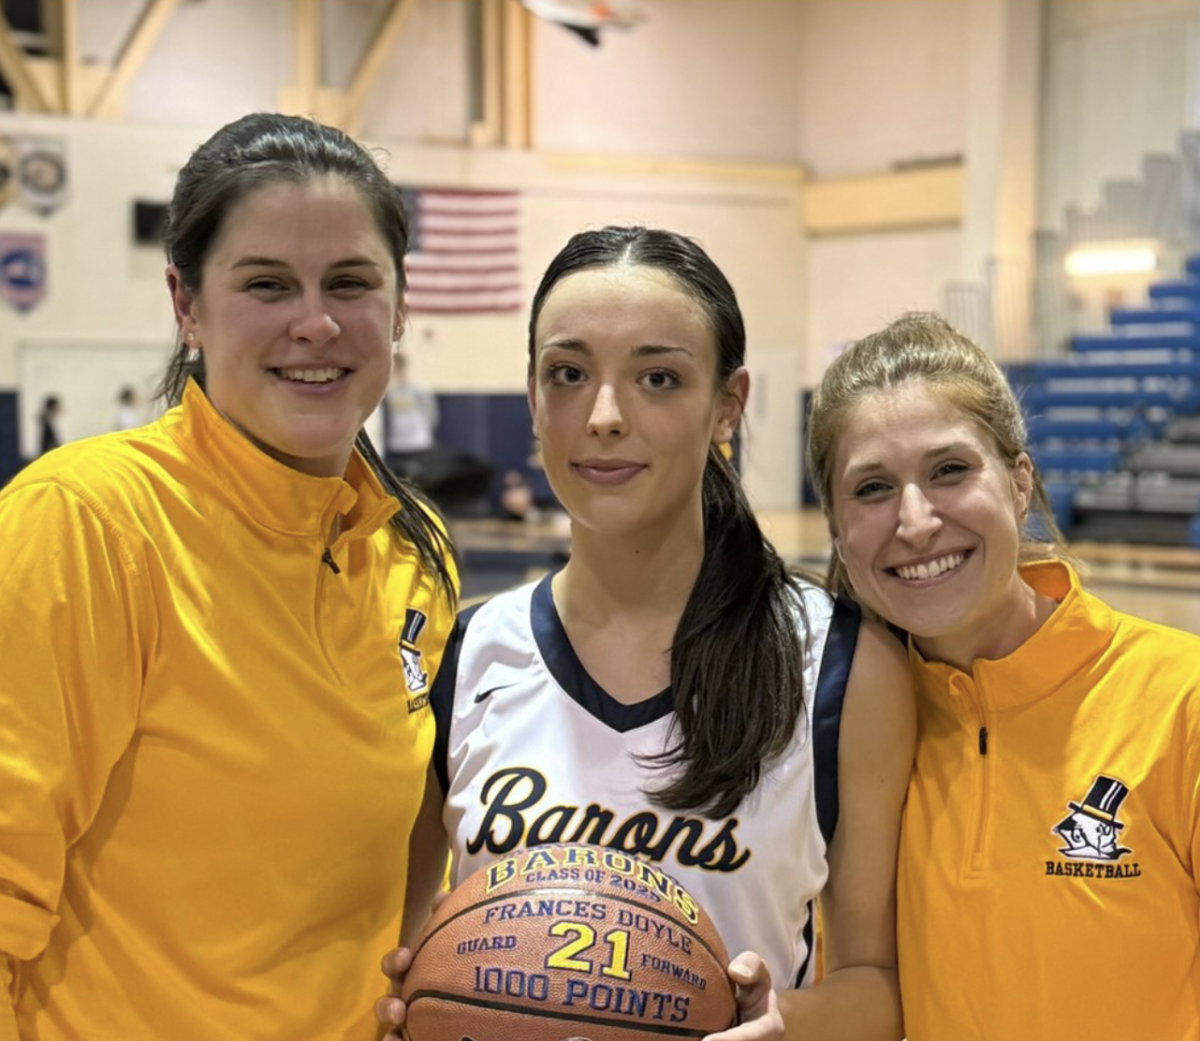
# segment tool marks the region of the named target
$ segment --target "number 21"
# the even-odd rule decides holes
[[[590,926],[581,922],[560,921],[553,924],[549,930],[550,935],[561,937],[574,937],[550,955],[545,963],[548,968],[565,969],[592,973],[594,966],[592,961],[576,957],[596,944],[596,931]],[[610,949],[608,960],[601,968],[601,974],[628,981],[631,977],[628,967],[629,932],[623,930],[614,930],[604,934],[603,939]]]

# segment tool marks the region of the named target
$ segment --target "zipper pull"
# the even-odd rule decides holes
[[[981,727],[979,733],[979,751],[981,755],[986,755],[988,750],[988,731],[986,727]]]
[[[329,548],[326,548],[321,559],[323,563],[327,565],[334,574],[340,574],[340,569],[334,560]]]

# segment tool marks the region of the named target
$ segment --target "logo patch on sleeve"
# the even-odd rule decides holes
[[[429,674],[424,665],[422,650],[416,644],[428,620],[424,613],[410,607],[406,612],[405,622],[400,637],[398,647],[404,671],[408,697],[408,710],[414,712],[428,705]]]

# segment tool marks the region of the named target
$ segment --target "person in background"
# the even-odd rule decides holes
[[[681,883],[707,911],[731,952],[743,1023],[714,1037],[726,1041],[903,1037],[895,965],[895,862],[904,794],[912,765],[915,721],[912,690],[899,645],[891,635],[787,570],[755,518],[724,451],[740,424],[749,391],[744,323],[732,285],[697,242],[668,231],[609,226],[574,236],[550,264],[534,296],[529,327],[528,396],[546,475],[571,524],[571,557],[561,570],[462,613],[432,695],[439,730],[434,762],[440,778],[413,839],[425,850],[450,845],[455,882],[496,856],[545,842],[590,841],[647,858]],[[817,982],[813,935],[818,900],[824,925],[824,976]],[[407,1012],[400,998],[382,998],[376,1011],[394,1030]],[[384,958],[396,995],[411,954],[403,949]],[[408,923],[415,934],[431,898],[416,893]]]
[[[438,421],[438,410],[435,396],[422,386],[409,380],[407,356],[399,352],[395,359],[391,384],[385,398],[385,425],[388,464],[395,472],[407,476],[420,472],[421,458],[433,449],[436,443],[435,435]]]
[[[39,430],[39,454],[43,455],[57,448],[63,443],[58,426],[58,421],[62,411],[61,400],[57,395],[47,395],[43,400],[41,408],[38,414]]]
[[[1196,1041],[1200,1033],[1200,638],[1118,612],[1085,590],[1062,540],[1029,453],[1021,410],[1000,368],[979,348],[935,315],[910,314],[853,345],[829,367],[811,401],[809,467],[835,542],[828,582],[841,597],[858,600],[868,614],[905,631],[920,713],[918,752],[905,815],[899,871],[899,970],[909,1041],[1037,1041],[1094,1036]]]
[[[136,390],[133,386],[127,385],[120,389],[117,396],[117,405],[113,430],[125,430],[139,426],[146,420],[139,404]]]
[[[162,387],[171,410],[153,424],[72,444],[26,468],[0,495],[0,1036],[5,1041],[277,1041],[282,1038],[367,1040],[378,1036],[370,1010],[380,951],[398,936],[408,869],[407,838],[422,798],[435,730],[428,696],[453,620],[457,583],[451,548],[437,515],[383,465],[361,428],[383,398],[404,320],[405,218],[389,180],[368,152],[340,131],[297,117],[256,114],[226,125],[193,153],[177,179],[164,240],[179,342]]]

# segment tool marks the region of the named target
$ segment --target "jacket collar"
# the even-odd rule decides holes
[[[400,507],[398,500],[387,493],[357,449],[353,452],[343,477],[316,477],[294,470],[265,453],[225,418],[193,380],[185,388],[182,404],[165,415],[164,424],[174,440],[204,469],[252,522],[284,535],[325,538],[337,513],[349,518],[337,542],[366,536],[379,529]]]
[[[1029,703],[1048,696],[1102,655],[1112,641],[1115,623],[1111,608],[1082,589],[1076,572],[1063,561],[1045,561],[1022,566],[1021,578],[1037,592],[1058,602],[1058,607],[1030,638],[1005,658],[975,660],[970,674],[944,663],[926,661],[910,636],[908,648],[910,663],[921,695],[940,702],[968,689],[983,689],[990,708],[1001,709]]]

